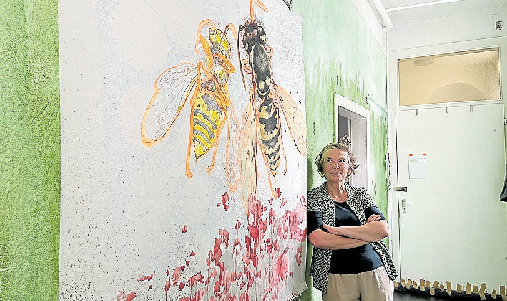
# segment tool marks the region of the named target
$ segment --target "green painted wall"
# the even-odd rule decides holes
[[[303,15],[303,33],[306,106],[308,150],[308,190],[324,182],[315,167],[313,160],[324,145],[334,140],[334,94],[337,93],[353,101],[370,110],[370,162],[373,172],[374,186],[372,190],[373,197],[383,212],[387,214],[387,186],[385,160],[387,149],[387,134],[386,61],[384,52],[366,23],[355,7],[351,0],[324,0],[318,1],[297,0],[293,1],[293,10]],[[309,289],[302,295],[301,300],[320,300],[321,296],[319,290]],[[312,286],[310,277],[307,285]]]
[[[58,300],[59,209],[60,193],[60,132],[58,48],[58,0],[2,0],[0,7],[0,301]]]

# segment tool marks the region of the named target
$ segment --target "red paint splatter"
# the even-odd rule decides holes
[[[201,301],[206,297],[208,301],[249,301],[251,297],[257,300],[278,300],[282,298],[290,298],[293,292],[282,294],[287,288],[288,280],[295,275],[291,270],[292,263],[300,266],[304,264],[304,245],[306,238],[306,204],[305,197],[299,196],[295,209],[281,211],[270,206],[266,207],[263,203],[254,196],[250,196],[247,203],[247,216],[245,228],[246,232],[241,232],[241,223],[238,219],[234,226],[235,236],[231,237],[231,233],[226,229],[219,229],[217,237],[205,260],[206,266],[206,271],[193,271],[194,265],[190,266],[191,260],[196,256],[195,252],[191,252],[189,258],[184,259],[184,264],[173,269],[172,274],[168,268],[166,274],[168,278],[164,286],[166,297],[170,294],[178,297],[171,300],[188,301]],[[221,203],[225,206],[234,201],[228,194],[223,193]],[[283,208],[287,203],[287,199],[275,200]],[[231,238],[233,243],[228,244]],[[186,231],[186,225],[183,230]]]
[[[276,220],[276,213],[273,208],[271,208],[269,214],[269,224],[271,225],[275,224]]]
[[[240,254],[241,250],[241,242],[239,238],[236,238],[233,245],[233,254],[237,256],[238,255]]]
[[[151,281],[153,278],[155,274],[154,272],[153,274],[146,276],[144,276],[138,279],[138,281]]]
[[[228,211],[229,207],[229,196],[227,192],[222,195],[222,203],[225,211]]]
[[[277,195],[277,198],[280,198],[281,194],[281,189],[279,188],[275,188],[275,191]]]
[[[173,274],[172,277],[173,281],[173,285],[176,285],[180,280],[181,274],[184,269],[184,265],[183,267],[178,267],[173,270]]]
[[[117,297],[117,301],[131,301],[135,298],[137,297],[135,292],[131,292],[128,294],[127,294],[124,292],[120,292]]]
[[[132,301],[135,297],[136,299],[136,293],[134,292],[132,292],[128,294],[127,293],[125,301]]]
[[[283,198],[282,197],[280,204],[280,208],[283,208],[287,203],[287,199]]]
[[[276,265],[275,270],[276,268],[275,279],[278,280],[283,280],[287,278],[287,275],[289,271],[289,262],[287,254],[288,250],[288,247],[286,247],[282,254],[281,253],[276,262]]]
[[[298,265],[301,265],[303,260],[303,255],[302,253],[303,249],[302,247],[298,247],[297,250],[297,252],[295,256],[295,259]]]
[[[206,288],[202,288],[198,290],[191,299],[191,301],[198,301],[202,300],[205,295],[206,294],[208,289]]]
[[[254,267],[257,267],[258,263],[258,260],[257,253],[255,250],[255,242],[253,243],[254,245],[252,245],[252,241],[250,237],[246,236],[245,237],[245,245],[246,243],[245,249],[246,251],[243,257],[243,260],[246,265],[249,265],[251,262]]]
[[[188,281],[188,286],[191,287],[197,284],[198,283],[203,283],[204,278],[201,273],[200,271],[199,273],[191,277]]]
[[[219,231],[220,235],[227,249],[229,246],[229,232],[227,230],[223,229],[222,229],[220,230]]]
[[[187,225],[184,225],[182,229],[182,233],[187,233],[188,230]]]
[[[304,197],[301,197],[295,208],[293,212],[289,212],[289,225],[290,229],[289,232],[291,235],[291,239],[293,239],[302,242],[306,240],[306,216],[307,212],[306,201]]]
[[[246,293],[248,292],[243,292],[245,293],[241,294],[240,299],[240,301],[249,301],[249,299],[250,299],[248,294]]]

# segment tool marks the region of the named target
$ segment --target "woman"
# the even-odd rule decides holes
[[[315,161],[320,174],[327,179],[324,183],[308,192],[308,237],[314,248],[310,273],[313,277],[314,287],[322,291],[324,301],[335,300],[339,301],[350,300],[375,301],[393,299],[393,281],[397,276],[394,266],[387,249],[381,240],[388,235],[388,227],[385,218],[364,188],[356,187],[349,185],[348,180],[357,167],[354,156],[349,150],[350,142],[349,137],[343,137],[339,142],[325,146]]]

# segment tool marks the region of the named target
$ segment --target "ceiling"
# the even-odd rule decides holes
[[[380,0],[387,12],[392,22],[394,27],[401,26],[407,24],[448,17],[455,15],[469,13],[497,7],[501,10],[505,10],[506,0]],[[428,6],[416,7],[410,7],[414,5],[420,5],[425,4]]]

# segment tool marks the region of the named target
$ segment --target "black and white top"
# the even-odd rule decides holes
[[[330,226],[337,226],[335,223],[335,203],[329,195],[326,183],[323,184],[313,189],[308,192],[308,211],[312,213],[321,213],[323,222]],[[331,268],[331,261],[333,250],[323,249],[314,247],[310,271],[310,275],[313,276],[313,286],[323,292],[327,292],[328,274]],[[348,197],[347,203],[352,211],[359,220],[361,225],[367,224],[367,215],[371,208],[376,206],[371,197],[364,188],[352,186],[345,184]],[[397,277],[397,273],[387,248],[382,241],[377,241],[369,244],[374,251],[378,254],[383,264],[390,279],[393,280]],[[311,215],[309,213],[309,220]]]

